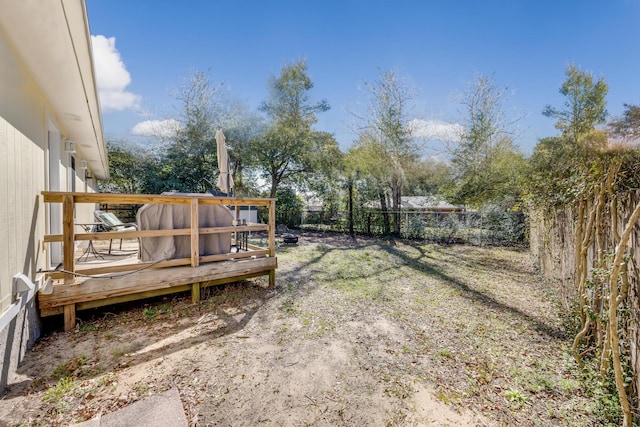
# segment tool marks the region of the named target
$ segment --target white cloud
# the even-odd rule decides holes
[[[104,112],[113,111],[118,111],[130,108],[138,109],[140,104],[141,96],[126,91],[126,87],[131,83],[131,77],[124,64],[118,51],[115,46],[115,37],[108,38],[102,35],[95,36],[91,36],[97,83],[101,105]]]
[[[410,121],[409,125],[412,131],[412,135],[415,137],[426,140],[436,140],[446,142],[450,142],[459,141],[463,130],[463,126],[457,123],[448,123],[440,121],[418,119],[414,119]]]
[[[149,120],[138,123],[133,128],[131,132],[134,135],[143,136],[166,137],[170,137],[175,136],[176,132],[183,126],[179,121],[172,119],[168,119],[166,120]]]

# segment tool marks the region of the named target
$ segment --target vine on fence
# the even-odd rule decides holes
[[[601,375],[604,382],[612,368],[625,426],[632,425],[631,401],[635,395],[628,362],[630,358],[629,327],[629,279],[633,266],[633,259],[628,244],[640,215],[640,202],[633,208],[631,196],[638,190],[637,179],[640,174],[640,156],[637,150],[591,150],[581,150],[569,169],[563,164],[562,175],[552,184],[540,181],[532,186],[534,204],[546,212],[545,217],[554,218],[559,208],[569,206],[574,209],[575,267],[574,283],[578,298],[578,311],[581,328],[573,340],[572,352],[577,364],[584,369],[586,357],[597,358]]]

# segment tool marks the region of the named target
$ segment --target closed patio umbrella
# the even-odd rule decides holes
[[[232,190],[234,187],[233,179],[230,170],[230,166],[226,144],[224,135],[221,129],[217,129],[215,136],[217,147],[217,151],[219,174],[217,182],[217,186],[221,191],[230,195]]]

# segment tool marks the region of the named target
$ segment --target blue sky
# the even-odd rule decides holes
[[[539,138],[556,134],[552,120],[540,115],[545,104],[560,106],[564,98],[558,93],[568,62],[605,79],[609,85],[608,109],[611,114],[621,114],[624,103],[640,104],[640,0],[579,1],[515,0],[404,1],[352,0],[221,1],[117,0],[86,0],[101,95],[106,138],[129,138],[135,125],[150,120],[165,120],[175,116],[177,103],[171,94],[193,70],[209,71],[212,82],[224,82],[231,96],[254,109],[267,97],[267,78],[278,73],[284,64],[305,57],[313,84],[312,99],[326,99],[333,109],[319,115],[318,129],[333,133],[344,150],[353,142],[350,111],[367,100],[360,88],[364,81],[373,81],[380,70],[396,69],[417,92],[409,115],[443,127],[462,121],[463,111],[455,97],[466,89],[476,74],[493,75],[498,86],[509,86],[513,93],[506,107],[527,114],[519,124],[523,131],[516,142],[528,155]]]

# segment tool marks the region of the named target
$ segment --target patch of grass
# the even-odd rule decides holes
[[[62,400],[67,395],[72,393],[77,384],[75,379],[68,377],[61,377],[56,385],[50,388],[45,392],[43,396],[43,400],[47,403],[56,403]]]
[[[436,398],[446,404],[459,403],[464,397],[464,393],[458,391],[450,390],[446,390],[443,388],[437,388],[435,395]]]
[[[162,336],[162,315],[190,318],[185,322],[175,322],[177,328],[194,325],[205,312],[230,316],[247,311],[247,304],[264,305],[267,336],[283,348],[273,359],[273,367],[264,375],[276,377],[284,369],[294,369],[286,351],[318,351],[330,341],[350,350],[348,372],[328,397],[350,408],[356,393],[362,396],[362,384],[366,382],[365,392],[393,402],[393,408],[383,407],[387,419],[397,413],[397,425],[407,424],[411,418],[403,399],[411,399],[416,378],[435,387],[437,399],[445,403],[459,405],[487,415],[489,425],[616,425],[616,402],[608,386],[594,391],[598,378],[584,378],[563,362],[563,336],[546,332],[563,329],[551,298],[557,297],[557,293],[543,291],[525,253],[487,247],[456,246],[448,247],[408,243],[398,239],[379,240],[373,239],[344,240],[334,237],[326,240],[278,250],[279,262],[277,292],[268,300],[263,290],[245,284],[203,287],[201,305],[156,302],[132,310],[128,318],[114,320],[114,326],[128,322],[143,333]],[[115,386],[117,376],[108,374],[73,384],[78,372],[70,365],[60,368],[61,380],[48,392],[52,401],[68,404],[80,393],[90,403],[88,396]],[[221,362],[231,378],[240,378],[244,387],[257,380],[243,363],[238,363],[238,347],[231,340],[212,344],[220,350]],[[159,370],[140,382],[127,387],[141,396],[160,385]],[[264,391],[290,399],[278,383],[254,382]],[[136,351],[130,344],[112,353],[117,358]],[[225,381],[230,401],[239,397],[230,382]],[[347,409],[342,424],[353,423],[353,411]],[[105,339],[113,338],[107,327],[101,327]],[[341,425],[336,419],[327,418],[326,424]],[[314,346],[299,345],[318,338]],[[94,327],[87,325],[83,332],[90,333]],[[246,392],[247,388],[238,387],[237,392]]]
[[[559,382],[559,386],[562,391],[566,393],[571,393],[575,391],[580,389],[582,387],[581,383],[577,380],[573,378],[562,378]]]
[[[539,393],[545,391],[553,392],[556,388],[556,383],[543,372],[541,373],[533,373],[528,379],[525,384],[525,388],[529,391],[535,393]]]
[[[335,322],[329,321],[322,317],[313,317],[309,316],[308,318],[309,320],[306,325],[304,323],[302,324],[307,327],[308,332],[304,335],[308,338],[316,339],[324,335],[335,328]]]
[[[586,389],[593,400],[593,404],[591,409],[598,418],[600,425],[607,426],[617,426],[622,425],[622,413],[615,383],[613,370],[611,367],[606,378],[602,379],[597,368],[597,360],[587,362],[586,369],[582,372],[583,376],[582,381],[587,385]]]
[[[120,348],[118,349],[114,349],[112,353],[113,357],[117,359],[129,353],[130,352],[125,349]]]
[[[144,307],[142,313],[144,320],[151,320],[155,318],[156,318],[159,313],[157,309],[154,307]]]
[[[512,409],[518,409],[520,408],[529,402],[529,398],[522,393],[518,390],[511,388],[503,392],[504,397],[510,402]]]
[[[453,358],[453,354],[451,350],[447,349],[442,349],[438,351],[438,355],[444,358]]]
[[[93,332],[96,332],[100,329],[95,324],[91,323],[84,323],[79,329],[80,333],[85,334]]]
[[[296,315],[298,311],[293,300],[289,299],[286,299],[279,307],[279,309],[283,312],[289,315]]]

